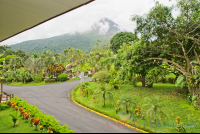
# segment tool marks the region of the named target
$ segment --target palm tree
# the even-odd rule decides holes
[[[55,57],[56,59],[55,54],[56,53],[54,53],[49,50],[47,50],[47,51],[42,53],[41,58],[43,58],[44,62],[44,66],[47,72],[49,77],[53,76],[51,75],[52,71],[52,66],[53,66],[58,63],[56,62]]]
[[[82,92],[86,93],[87,98],[88,98],[88,94],[92,92],[92,89],[88,86],[90,85],[89,82],[85,82],[80,84],[82,85],[80,87]]]
[[[15,125],[20,115],[16,112],[17,113],[10,114],[10,115],[12,118],[13,124],[14,122],[14,128],[15,126]]]
[[[124,95],[123,95],[120,100],[119,103],[120,105],[125,106],[126,111],[127,115],[129,112],[129,107],[131,107],[131,105],[134,109],[136,106],[136,102],[134,101],[133,100],[130,96]]]
[[[162,119],[161,117],[163,116],[167,117],[167,116],[161,108],[164,106],[160,101],[158,96],[156,96],[152,98],[146,98],[145,100],[147,103],[143,105],[143,109],[149,109],[145,112],[147,113],[147,118],[149,118],[153,116],[154,118],[155,124],[156,122],[156,115],[158,115],[162,121]]]
[[[99,88],[96,92],[95,95],[96,93],[97,97],[101,96],[101,94],[104,101],[104,105],[103,105],[105,108],[105,102],[106,98],[108,100],[113,100],[113,93],[109,90],[107,85],[105,83],[101,83],[100,87]]]
[[[42,59],[40,58],[34,58],[33,56],[29,58],[28,58],[25,63],[24,67],[27,69],[28,69],[29,73],[30,71],[32,75],[36,73],[37,75],[38,73],[38,71],[41,70],[42,66],[43,62],[42,64]]]
[[[31,76],[30,74],[27,70],[23,69],[22,69],[20,73],[21,78],[25,85],[27,83],[25,82],[31,78]]]

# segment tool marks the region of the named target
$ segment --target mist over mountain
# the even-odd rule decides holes
[[[119,25],[114,22],[108,18],[104,17],[105,18],[101,18],[98,22],[94,23],[90,30],[86,32],[82,33],[76,32],[75,34],[71,34],[69,33],[49,38],[42,39],[30,40],[19,43],[10,46],[14,49],[13,50],[19,49],[23,50],[32,54],[35,53],[39,53],[47,50],[56,51],[60,53],[65,49],[67,49],[69,46],[83,50],[87,52],[88,52],[96,45],[97,41],[97,40],[102,41],[99,43],[109,43],[110,39],[117,33],[125,30],[121,29],[120,29]]]

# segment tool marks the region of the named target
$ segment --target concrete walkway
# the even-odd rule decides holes
[[[48,115],[54,115],[54,119],[55,118],[60,121],[61,125],[68,124],[68,128],[72,130],[75,130],[75,134],[80,132],[85,133],[139,133],[139,131],[119,125],[121,128],[117,127],[117,123],[110,120],[108,121],[109,127],[107,124],[107,119],[103,117],[82,108],[71,102],[68,98],[68,93],[76,87],[80,81],[81,80],[75,80],[77,81],[72,81],[54,84],[45,85],[37,86],[22,87],[16,86],[12,86],[4,85],[2,90],[8,94],[13,94],[16,96],[25,100],[29,103],[34,105],[35,104],[41,111],[42,112]],[[86,79],[85,80],[85,81],[89,81],[92,79],[90,78]]]

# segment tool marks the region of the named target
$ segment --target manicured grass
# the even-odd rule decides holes
[[[51,84],[60,83],[62,82],[58,82],[46,83],[43,81],[39,83],[32,82],[28,82],[25,84],[22,82],[13,82],[8,85],[19,86],[33,86],[46,85]]]
[[[68,81],[79,80],[81,78],[71,78],[70,80],[66,80]]]
[[[181,116],[181,121],[185,127],[185,125],[187,125],[186,130],[187,133],[198,133],[199,131],[200,117],[200,110],[194,110],[194,107],[190,105],[186,98],[186,95],[184,94],[179,93],[179,90],[177,90],[174,84],[164,83],[154,83],[153,88],[151,88],[141,87],[142,83],[138,83],[138,87],[134,87],[131,85],[119,85],[120,89],[113,89],[114,99],[112,102],[106,101],[106,107],[103,107],[103,100],[95,99],[93,99],[91,94],[90,93],[89,98],[83,97],[81,92],[78,90],[74,90],[73,92],[73,96],[74,100],[80,103],[85,106],[95,110],[109,116],[117,119],[121,119],[123,115],[117,114],[116,113],[116,109],[114,109],[118,106],[116,104],[119,99],[120,99],[121,95],[125,94],[131,96],[137,102],[137,106],[141,106],[142,110],[142,114],[144,115],[144,120],[140,117],[142,116],[137,117],[137,122],[135,122],[135,125],[140,128],[147,131],[158,133],[179,133],[176,128],[177,124],[176,120],[177,116]],[[155,96],[159,96],[160,98],[160,102],[164,105],[162,109],[168,116],[168,118],[163,118],[163,123],[162,125],[160,120],[160,122],[155,124],[150,121],[146,119],[146,113],[148,109],[143,109],[143,105],[146,103],[145,100],[146,97],[153,97]],[[90,87],[91,87],[93,91],[98,90],[99,86],[99,84],[92,82],[90,82]],[[134,125],[134,123],[132,119],[137,116],[133,113],[133,108],[130,108],[130,114],[132,114],[132,118],[127,122],[130,124]],[[125,109],[123,107],[121,111],[125,113]],[[144,125],[145,123],[145,127],[144,129]]]
[[[33,86],[46,85],[51,84],[62,83],[60,81],[56,82],[48,83],[46,83],[43,81],[39,83],[32,82],[28,82],[25,84],[22,82],[13,82],[9,84],[5,84],[7,85],[20,86]],[[75,80],[79,80],[81,78],[73,78],[71,79],[64,82],[66,82]]]
[[[0,110],[0,133],[41,133],[41,132],[40,130],[35,130],[35,127],[29,123],[21,117],[19,117],[19,118],[16,125],[14,126],[16,127],[13,127],[14,125],[12,121],[12,116],[11,118],[10,114],[17,112],[12,109],[12,108],[8,108],[4,110]],[[43,131],[43,133],[46,133],[48,131],[45,127]],[[39,129],[39,125],[40,126],[39,124],[37,128]],[[18,112],[20,111],[16,111]]]

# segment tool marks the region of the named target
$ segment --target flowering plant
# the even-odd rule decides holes
[[[32,124],[34,120],[34,118],[33,116],[30,120],[31,125]]]
[[[44,130],[44,127],[43,126],[39,126],[39,130],[42,130],[40,131]]]
[[[21,112],[20,110],[21,116],[24,116],[25,112],[23,109]]]
[[[53,128],[52,127],[48,127],[48,129],[47,133],[53,133]]]
[[[15,106],[15,110],[17,111],[18,110],[18,106]]]
[[[138,115],[141,115],[141,107],[139,105],[138,108],[134,110],[134,113]]]
[[[22,107],[18,109],[21,111],[19,112],[23,111],[23,108]]]
[[[37,125],[41,124],[40,123],[40,122],[39,118],[35,118],[33,122],[33,123],[37,130]]]
[[[29,116],[30,118],[30,111],[29,113],[25,113],[24,116],[25,120],[29,121],[28,120]]]
[[[11,106],[11,102],[9,100],[7,103],[8,106]]]
[[[112,78],[110,81],[111,82],[109,82],[113,89],[113,87],[116,89],[118,89],[117,81],[115,79],[115,82]]]

